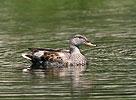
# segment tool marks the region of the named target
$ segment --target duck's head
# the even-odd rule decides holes
[[[70,41],[70,45],[78,47],[83,44],[91,46],[95,46],[97,45],[93,44],[90,42],[88,40],[85,36],[77,34],[78,35],[73,35],[72,39]]]

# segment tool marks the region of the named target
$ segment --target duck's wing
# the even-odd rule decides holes
[[[41,62],[46,61],[51,61],[54,62],[52,61],[64,62],[68,59],[69,59],[70,54],[69,51],[70,50],[56,49],[48,49],[44,48],[46,49],[42,48],[29,48],[29,50],[33,53],[31,54],[22,54],[23,57],[32,61],[33,62],[43,61]]]

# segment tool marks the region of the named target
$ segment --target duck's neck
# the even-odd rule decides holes
[[[82,54],[80,52],[79,47],[72,45],[70,45],[70,54]]]

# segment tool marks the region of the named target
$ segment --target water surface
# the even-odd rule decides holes
[[[136,66],[135,62],[136,58],[136,45],[135,47],[136,39],[136,12],[135,14],[136,8],[136,1],[134,0],[67,0],[0,0],[0,74],[0,100],[43,100],[47,99],[54,100],[98,100],[135,100],[136,96]],[[91,42],[97,44],[97,47],[82,46],[81,51],[87,58],[89,62],[88,68],[84,67],[66,68],[50,70],[44,70],[40,69],[32,70],[29,72],[24,72],[21,70],[28,68],[31,64],[30,62],[21,57],[21,54],[25,52],[29,52],[27,48],[31,47],[50,48],[58,48],[69,49],[69,40],[73,34],[82,34],[86,36]]]

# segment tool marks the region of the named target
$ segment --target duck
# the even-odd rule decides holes
[[[31,54],[23,53],[22,56],[23,57],[31,61],[32,63],[33,64],[42,66],[47,68],[48,67],[66,67],[70,66],[87,65],[88,63],[88,62],[84,55],[81,54],[79,47],[82,45],[94,46],[95,48],[96,44],[91,43],[84,35],[76,34],[75,36],[74,34],[70,40],[69,45],[69,50],[59,49],[40,48],[28,48],[31,52]]]

